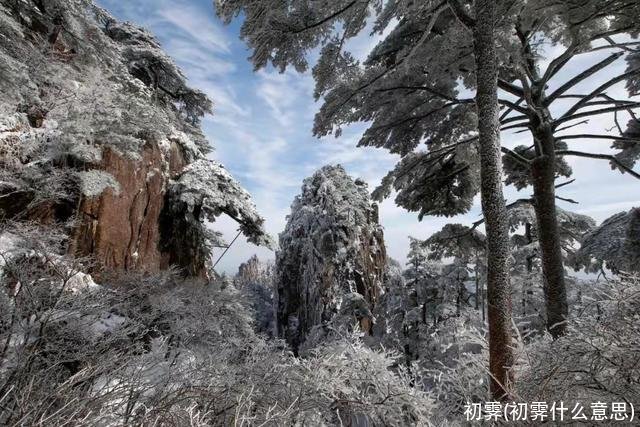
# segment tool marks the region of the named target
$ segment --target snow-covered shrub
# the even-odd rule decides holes
[[[236,420],[241,425],[260,425],[265,422],[271,425],[382,425],[398,426],[411,425],[427,425],[433,404],[425,393],[411,386],[412,380],[404,369],[398,369],[396,356],[392,353],[374,351],[365,346],[359,337],[345,333],[336,335],[330,340],[310,351],[306,358],[286,358],[282,364],[262,365],[247,370],[246,379],[253,386],[248,388],[240,407],[244,410]]]
[[[99,285],[81,271],[85,263],[64,257],[64,234],[20,226],[2,234],[3,254],[0,300],[0,387],[3,409],[0,415],[1,425],[286,425],[336,425],[340,424],[385,425],[427,424],[432,401],[414,386],[394,354],[372,350],[364,346],[361,337],[342,332],[328,338],[301,358],[294,357],[284,342],[276,339],[266,340],[255,333],[250,301],[228,281],[206,285],[185,282],[177,272],[169,271],[154,275],[101,272]]]
[[[640,370],[638,366],[638,355],[640,339],[640,331],[638,327],[640,307],[640,278],[627,276],[607,283],[596,288],[591,295],[583,295],[581,308],[573,312],[568,324],[568,333],[554,342],[547,335],[531,343],[526,349],[522,372],[518,373],[517,390],[522,399],[530,401],[543,400],[549,401],[616,402],[632,402],[637,408],[640,403]]]
[[[422,349],[426,357],[431,357],[431,361],[421,360],[414,362],[414,367],[420,374],[425,386],[429,388],[437,404],[433,420],[435,425],[447,420],[461,419],[464,410],[464,406],[470,402],[482,402],[490,400],[489,390],[488,351],[488,343],[486,339],[486,331],[479,329],[462,318],[452,318],[442,328],[431,335],[432,341],[425,343],[430,349]]]

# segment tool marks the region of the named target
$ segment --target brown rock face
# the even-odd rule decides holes
[[[105,150],[99,169],[112,175],[119,184],[119,189],[108,188],[97,197],[84,197],[80,200],[78,210],[78,226],[73,234],[71,250],[77,255],[91,255],[100,266],[121,270],[136,270],[148,272],[155,272],[168,267],[168,257],[162,253],[159,245],[161,234],[159,220],[165,201],[165,192],[169,179],[176,176],[186,164],[181,148],[173,141],[167,154],[163,154],[157,143],[148,143],[143,149],[138,159],[127,158],[108,148]]]

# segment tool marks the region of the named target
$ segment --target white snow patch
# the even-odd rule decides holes
[[[78,272],[72,277],[68,280],[66,286],[66,290],[72,293],[79,293],[88,290],[96,289],[100,287],[99,285],[95,283],[91,275],[82,272]]]
[[[120,185],[112,175],[106,172],[98,170],[92,170],[88,171],[78,172],[80,180],[82,194],[88,197],[93,197],[98,196],[104,192],[108,188],[112,188],[117,196],[120,194]]]

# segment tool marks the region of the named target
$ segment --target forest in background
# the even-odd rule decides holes
[[[636,186],[640,175],[634,168],[640,156],[640,41],[640,4],[631,0],[554,1],[550,0],[461,1],[343,0],[333,2],[217,0],[214,11],[227,25],[238,18],[256,70],[269,66],[303,72],[311,67],[321,106],[312,129],[316,136],[335,134],[354,122],[369,124],[358,145],[387,149],[401,159],[374,191],[338,165],[324,165],[304,181],[279,238],[268,235],[250,195],[221,164],[213,159],[200,121],[214,106],[204,93],[192,87],[152,34],[132,23],[120,22],[89,0],[1,0],[0,15],[0,425],[461,425],[471,421],[534,423],[571,421],[578,404],[586,410],[579,422],[630,422],[639,403],[640,208],[618,213],[598,225],[593,219],[555,206],[563,188],[574,182],[569,158],[601,158],[604,173],[622,173]],[[412,239],[406,267],[388,258],[377,203],[389,197],[422,220],[468,212],[477,196],[481,198],[483,218],[472,224],[449,223],[426,240]],[[250,241],[276,250],[275,263],[263,263],[251,255],[235,277],[217,274],[211,251],[232,246],[214,228],[221,214],[231,217]],[[362,63],[344,49],[347,40],[371,29],[383,37]],[[505,201],[504,185],[531,192],[531,197]],[[509,146],[513,133],[531,135],[531,145]],[[566,403],[564,412],[538,406],[535,418],[532,402]],[[522,415],[523,401],[531,413]]]

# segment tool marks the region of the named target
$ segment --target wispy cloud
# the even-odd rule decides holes
[[[181,1],[173,2],[161,2],[164,4],[157,11],[157,15],[176,28],[182,31],[190,39],[211,50],[224,53],[229,53],[231,42],[225,31],[221,28],[221,24],[211,19],[211,13],[205,13],[196,7],[190,6],[188,2]]]

